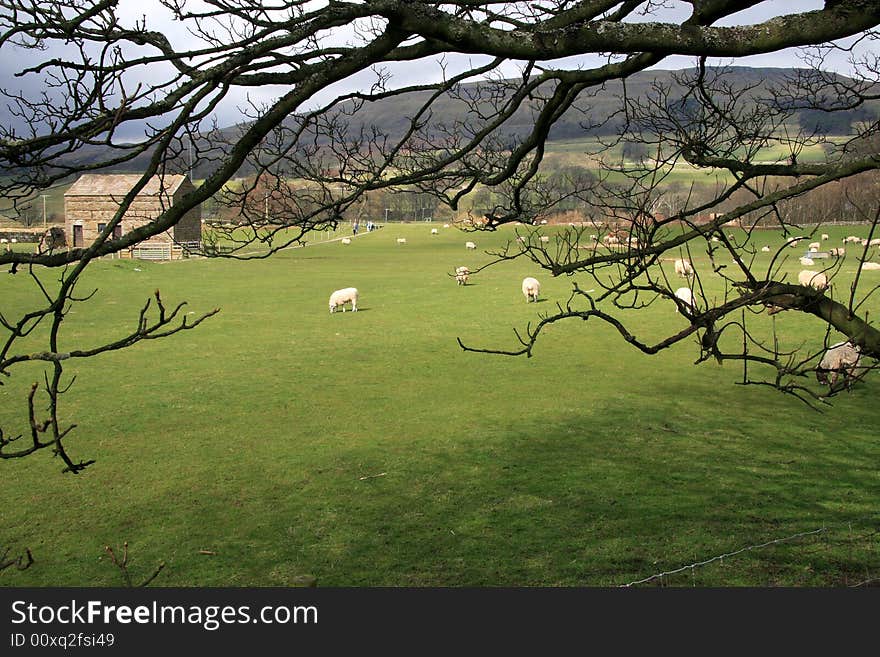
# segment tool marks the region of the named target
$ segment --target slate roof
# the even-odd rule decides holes
[[[120,198],[129,192],[143,177],[139,174],[84,174],[65,192],[64,196],[110,196]],[[179,174],[161,176],[157,175],[150,179],[138,196],[158,196],[161,190],[165,195],[173,195],[184,181],[186,176]],[[161,188],[164,182],[164,190]]]

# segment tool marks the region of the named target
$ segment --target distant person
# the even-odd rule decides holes
[[[359,225],[357,222],[353,224],[353,234],[356,235],[357,235],[359,229]]]

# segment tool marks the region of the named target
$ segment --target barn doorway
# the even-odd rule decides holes
[[[84,246],[83,231],[83,225],[73,225],[73,247],[80,247]]]

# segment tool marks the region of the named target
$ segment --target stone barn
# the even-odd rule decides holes
[[[142,177],[138,174],[84,174],[64,193],[66,239],[71,248],[89,245],[111,220],[119,208],[120,202]],[[144,224],[154,220],[178,199],[195,188],[186,176],[177,174],[153,177],[134,199],[113,234],[117,238]],[[201,208],[197,207],[190,211],[172,228],[132,247],[119,255],[126,257],[149,259],[178,259],[201,246]]]

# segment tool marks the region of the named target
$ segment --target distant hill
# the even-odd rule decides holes
[[[624,81],[617,80],[606,83],[601,89],[584,93],[575,106],[556,121],[550,132],[550,140],[615,134],[622,122],[613,118],[620,108],[620,100],[624,94]],[[393,137],[400,137],[409,126],[408,118],[414,116],[433,93],[424,90],[366,104],[349,121],[351,132],[371,126]],[[725,70],[724,81],[735,89],[752,88],[747,94],[748,99],[769,98],[771,88],[780,88],[795,71],[791,69],[732,67]],[[879,105],[875,103],[867,108],[831,114],[815,110],[801,109],[796,111],[796,118],[800,123],[830,135],[852,134],[852,122],[877,118]],[[669,88],[669,97],[677,101],[686,91],[675,79],[694,77],[695,69],[674,71],[662,70],[639,72],[625,81],[625,92],[628,98],[645,99],[657,84]],[[431,120],[435,125],[463,119],[467,110],[466,102],[448,95],[439,98],[433,103]],[[539,106],[538,101],[525,102],[502,128],[508,134],[523,135],[529,132],[533,124],[533,113]],[[457,92],[460,97],[480,98],[489,94],[490,84],[481,82],[462,84]],[[546,96],[553,91],[549,83],[539,90]],[[715,75],[722,69],[709,69],[708,77]]]
[[[621,120],[614,114],[620,109],[620,99],[624,93],[624,81],[612,81],[602,87],[584,94],[575,107],[566,112],[554,125],[549,133],[550,149],[553,141],[583,137],[616,134]],[[354,116],[345,117],[350,134],[355,135],[361,130],[374,130],[398,139],[409,128],[409,121],[431,96],[431,92],[420,91],[364,104]],[[853,134],[853,123],[876,119],[880,114],[880,103],[875,102],[853,111],[829,113],[805,109],[796,110],[796,118],[801,125],[829,135]],[[725,70],[725,81],[735,89],[751,88],[746,98],[769,97],[771,87],[781,87],[795,71],[791,69],[735,67]],[[481,82],[462,84],[457,90],[458,98],[451,95],[442,96],[433,103],[428,123],[436,129],[464,119],[468,105],[459,97],[480,98],[489,93],[490,84]],[[670,89],[670,99],[680,99],[685,90],[675,79],[693,74],[693,70],[654,70],[635,74],[625,81],[625,93],[630,98],[645,99],[659,83]],[[502,139],[521,137],[531,130],[535,108],[540,104],[536,101],[529,101],[519,108],[497,135]],[[142,169],[147,156],[143,156],[115,170],[136,171]],[[94,148],[78,161],[85,163],[94,162],[101,152]],[[221,131],[233,142],[237,137],[240,127],[231,127]],[[199,178],[208,172],[197,168],[194,173]],[[546,94],[552,92],[552,86],[548,85],[539,92]],[[343,111],[352,109],[349,103],[339,107]],[[720,69],[710,69],[709,76],[714,75]]]

